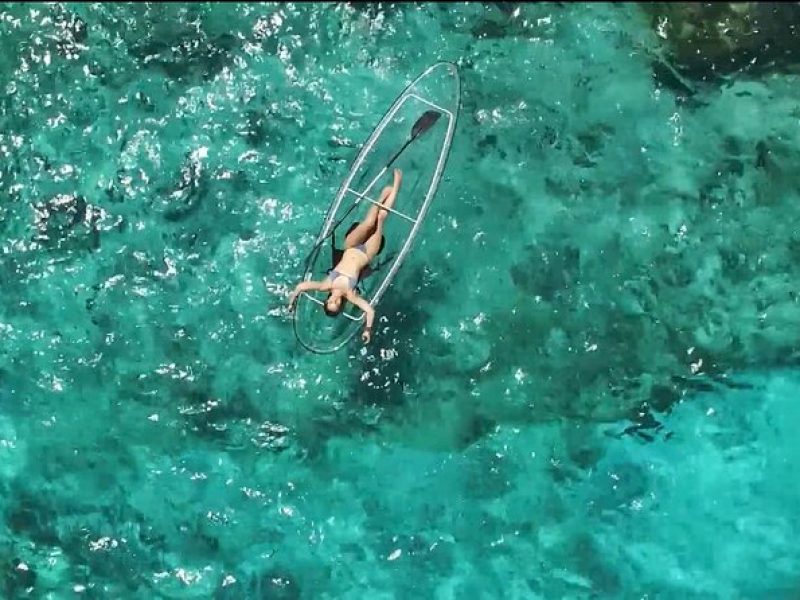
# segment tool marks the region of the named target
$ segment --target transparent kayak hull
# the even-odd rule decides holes
[[[330,240],[326,239],[337,222],[351,210],[346,220],[336,229],[338,247],[343,245],[344,234],[351,223],[362,219],[385,185],[391,185],[394,167],[403,170],[403,180],[394,207],[396,211],[387,218],[384,229],[386,243],[383,251],[375,261],[377,269],[359,284],[359,292],[373,307],[377,306],[409,252],[428,209],[435,195],[446,164],[456,124],[460,100],[460,81],[457,68],[452,63],[440,62],[431,66],[415,79],[395,100],[360,150],[331,205],[316,241],[316,247],[308,259],[304,280],[323,280],[332,266]],[[299,295],[294,316],[294,328],[297,339],[306,349],[319,353],[334,352],[343,347],[363,326],[364,313],[350,302],[337,317],[329,317],[324,313],[322,305],[327,293],[310,292]],[[413,125],[426,111],[437,111],[440,116],[430,128],[410,142],[388,169],[387,164],[410,138]]]

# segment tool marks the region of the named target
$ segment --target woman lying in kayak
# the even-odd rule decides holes
[[[370,342],[374,317],[374,308],[355,291],[360,279],[366,275],[370,262],[382,251],[385,240],[383,236],[384,221],[390,212],[373,203],[364,221],[352,225],[346,236],[344,249],[337,260],[335,255],[333,268],[324,281],[308,281],[299,283],[289,296],[289,310],[293,311],[298,294],[310,291],[329,291],[323,310],[328,316],[335,317],[341,312],[347,300],[364,311],[366,318],[362,339],[365,343]],[[402,172],[395,168],[393,185],[384,188],[378,200],[381,206],[391,209],[395,202],[402,178]]]

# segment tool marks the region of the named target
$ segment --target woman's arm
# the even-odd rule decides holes
[[[370,341],[375,312],[372,306],[365,300],[353,291],[349,291],[347,294],[347,299],[364,311],[366,318],[365,327],[361,337],[366,344]]]
[[[289,303],[288,307],[289,311],[293,310],[298,295],[303,292],[308,291],[326,291],[331,289],[331,283],[328,279],[320,282],[314,281],[306,281],[299,283],[291,293],[289,297]]]

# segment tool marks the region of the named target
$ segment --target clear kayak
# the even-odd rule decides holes
[[[307,259],[303,280],[322,281],[333,266],[330,239],[335,232],[339,248],[344,244],[344,234],[351,223],[361,219],[386,185],[391,185],[393,169],[398,167],[403,173],[403,181],[393,209],[384,227],[385,247],[371,265],[373,272],[359,283],[358,292],[375,308],[388,288],[410,249],[436,192],[445,167],[455,129],[460,101],[460,81],[457,68],[453,63],[439,62],[424,71],[395,100],[362,147],[340,187],[329,209],[313,249]],[[323,310],[326,292],[306,292],[298,297],[293,319],[296,338],[308,350],[319,353],[327,353],[339,350],[358,332],[363,323],[364,313],[350,302],[337,317],[328,317]]]

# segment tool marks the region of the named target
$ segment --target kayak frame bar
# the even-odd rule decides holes
[[[301,292],[304,296],[313,302],[319,305],[324,307],[325,302],[313,296],[307,292]],[[363,320],[363,313],[357,317],[355,317],[345,312],[342,312],[342,315],[351,320],[357,322]]]
[[[406,97],[414,98],[425,104],[426,104],[439,111],[445,114],[452,119],[454,114],[449,110],[439,106],[436,104],[414,93],[410,93]]]
[[[417,223],[417,220],[403,213],[392,208],[383,206],[383,204],[373,199],[366,195],[366,192],[362,193],[349,187],[348,186],[347,191],[353,194],[359,198],[359,200],[362,199],[366,200],[376,206],[382,207],[383,209],[395,214],[404,219],[412,223]]]

